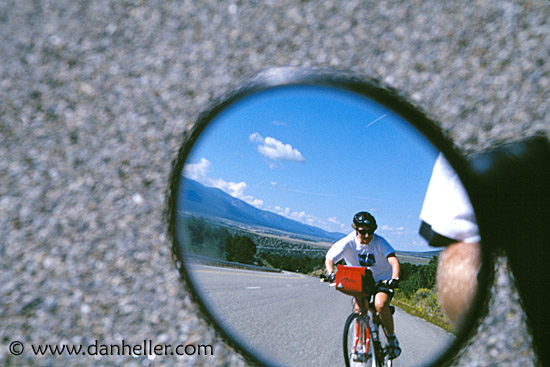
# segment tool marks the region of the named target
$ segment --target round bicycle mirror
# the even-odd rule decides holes
[[[253,363],[291,366],[338,365],[343,363],[342,336],[347,317],[354,312],[353,297],[320,280],[319,276],[326,271],[327,251],[347,239],[374,257],[374,268],[386,266],[385,275],[373,270],[377,282],[398,277],[398,287],[386,293],[385,302],[396,309],[389,322],[383,304],[378,315],[383,331],[393,328],[402,353],[393,361],[400,366],[417,366],[438,363],[456,351],[469,323],[463,312],[474,300],[480,256],[478,247],[434,247],[427,243],[435,238],[450,240],[420,218],[421,211],[433,211],[427,217],[445,217],[437,214],[441,198],[453,196],[444,187],[432,199],[436,209],[424,208],[428,188],[439,185],[433,177],[442,161],[448,172],[460,171],[464,163],[435,125],[397,93],[377,82],[339,72],[296,69],[273,69],[260,74],[243,87],[212,106],[185,136],[173,173],[170,197],[170,230],[182,276],[205,317],[227,341]],[[360,244],[358,228],[352,228],[354,213],[369,212],[376,220],[377,228],[368,244]],[[340,264],[354,265],[343,249],[334,260]],[[388,255],[398,259],[398,269],[388,268]],[[462,230],[461,223],[447,224],[453,234]],[[457,273],[456,267],[463,267],[465,262],[471,265],[467,272]],[[466,304],[453,304],[456,297],[466,299]],[[379,243],[390,245],[381,252]],[[424,238],[418,233],[422,222]]]

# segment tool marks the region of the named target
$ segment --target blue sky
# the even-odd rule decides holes
[[[431,249],[418,234],[420,209],[438,151],[406,122],[382,106],[352,93],[331,88],[301,87],[281,88],[260,93],[242,100],[225,111],[212,122],[196,143],[186,164],[184,175],[208,186],[217,187],[253,205],[326,230],[347,233],[351,231],[351,220],[356,211],[367,210],[375,216],[379,225],[377,233],[383,236],[398,250],[422,251]]]

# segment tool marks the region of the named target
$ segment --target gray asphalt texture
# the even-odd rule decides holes
[[[104,366],[193,366],[242,366],[246,364],[198,314],[173,262],[166,218],[168,181],[184,132],[210,103],[256,72],[271,66],[333,67],[377,78],[400,90],[438,122],[459,148],[466,152],[483,149],[499,141],[515,140],[541,130],[550,133],[550,1],[412,1],[403,2],[337,1],[309,2],[268,0],[260,2],[204,1],[74,1],[2,0],[0,4],[0,362],[3,366],[87,366],[94,363]],[[499,259],[488,314],[453,365],[458,366],[532,366],[536,363],[521,307],[504,259]],[[124,339],[127,343],[214,344],[215,356],[159,356],[154,359],[124,356],[33,356],[30,343],[120,343]],[[23,341],[26,351],[17,357],[7,349],[12,341]]]
[[[352,298],[338,291],[327,283],[320,282],[318,278],[290,272],[272,273],[192,264],[193,280],[203,297],[209,300],[209,307],[231,332],[257,353],[261,354],[274,365],[302,367],[317,366],[343,366],[342,334],[346,320],[352,309]],[[420,318],[413,317],[397,307],[394,316],[402,354],[394,362],[395,367],[424,365],[436,359],[455,339],[452,334]]]

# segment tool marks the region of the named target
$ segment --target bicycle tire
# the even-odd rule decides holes
[[[346,367],[364,367],[371,366],[376,367],[376,361],[372,358],[373,354],[373,347],[370,336],[370,329],[367,320],[356,313],[354,313],[349,315],[345,323],[343,337],[343,348],[345,364]],[[358,361],[353,359],[357,346],[362,344],[365,346],[365,359]]]

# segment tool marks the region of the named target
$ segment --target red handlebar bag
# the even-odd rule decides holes
[[[355,297],[363,297],[372,293],[375,285],[372,272],[365,267],[358,267],[338,265],[336,274],[335,275],[336,290]]]

